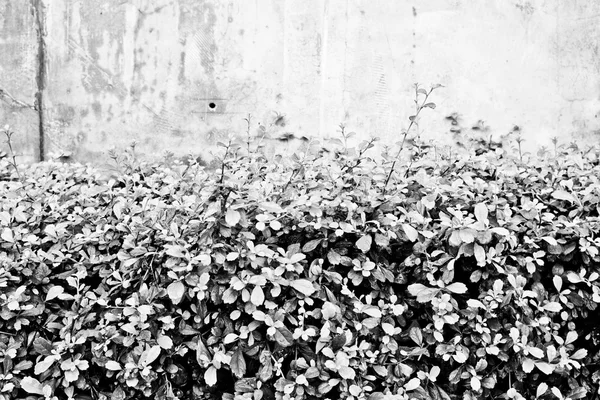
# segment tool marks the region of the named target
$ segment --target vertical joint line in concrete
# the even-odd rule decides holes
[[[35,97],[35,107],[38,112],[39,124],[39,136],[38,140],[39,154],[38,161],[44,161],[45,157],[45,137],[44,98],[44,94],[46,82],[46,54],[45,27],[45,16],[43,0],[31,0],[37,31],[38,52],[37,57],[37,68],[36,81],[37,89]]]

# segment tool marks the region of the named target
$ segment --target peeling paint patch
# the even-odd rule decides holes
[[[92,103],[91,107],[93,112],[97,119],[102,117],[102,106],[100,102],[96,101]]]
[[[521,12],[528,16],[530,16],[534,13],[535,9],[533,5],[528,1],[522,1],[519,3],[514,5],[521,11]]]

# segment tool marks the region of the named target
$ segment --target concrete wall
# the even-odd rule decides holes
[[[143,154],[159,154],[168,149],[178,154],[206,153],[211,144],[233,132],[245,133],[247,114],[252,113],[254,135],[260,122],[274,138],[289,131],[299,135],[323,137],[334,135],[340,122],[363,137],[375,135],[392,144],[412,113],[413,82],[444,84],[433,96],[438,107],[424,115],[420,128],[423,134],[443,141],[448,137],[445,116],[458,111],[468,125],[483,118],[495,133],[505,133],[515,124],[521,126],[529,144],[547,144],[552,136],[567,138],[574,134],[592,134],[600,129],[600,3],[596,0],[228,0],[3,0],[0,4],[0,125],[12,125],[23,160],[38,159],[41,145],[46,156],[67,153],[82,161],[104,160],[110,147],[123,148],[135,139]]]

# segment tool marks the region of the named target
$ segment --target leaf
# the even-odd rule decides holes
[[[258,374],[259,379],[264,382],[268,381],[272,377],[273,373],[273,366],[271,358],[271,352],[268,350],[262,350],[259,357],[260,367]]]
[[[474,247],[474,255],[476,259],[479,266],[485,266],[486,264],[486,253],[483,247],[475,242]]]
[[[479,203],[475,205],[474,209],[474,213],[477,220],[482,223],[487,225],[489,221],[488,220],[488,210],[487,206],[483,203]]]
[[[174,304],[180,304],[178,303],[182,300],[184,293],[185,295],[185,285],[180,281],[175,281],[168,285],[167,290],[168,295],[171,300]]]
[[[563,190],[560,190],[560,189],[553,192],[552,195],[555,199],[567,201],[574,203],[576,201],[575,197],[571,194]]]
[[[466,293],[468,289],[466,285],[463,283],[459,282],[455,282],[445,287],[447,290],[453,293],[458,294],[462,294]]]
[[[379,233],[376,233],[375,236],[375,243],[379,246],[385,248],[389,247],[390,241],[390,239],[386,236]]]
[[[264,302],[265,300],[265,296],[262,287],[256,285],[252,291],[250,299],[251,303],[257,306],[261,306]]]
[[[54,286],[50,288],[46,296],[46,301],[49,301],[57,297],[61,294],[64,293],[64,288],[61,286]]]
[[[112,392],[110,400],[124,400],[128,397],[127,396],[123,388],[119,386]]]
[[[321,238],[319,239],[315,239],[308,242],[302,247],[302,252],[307,253],[311,252],[317,248],[317,246],[324,240]]]
[[[176,258],[186,258],[186,251],[184,247],[177,245],[165,245],[166,250],[165,252],[166,254]]]
[[[410,294],[417,297],[417,301],[421,303],[425,303],[430,301],[439,293],[440,289],[436,288],[430,288],[425,286],[421,284],[412,284],[408,286],[408,290]]]
[[[467,305],[470,307],[475,308],[479,308],[486,309],[486,307],[481,301],[474,299],[471,299],[467,300]]]
[[[45,372],[53,365],[56,360],[55,360],[54,356],[47,356],[44,360],[36,364],[34,370],[35,375],[39,375]]]
[[[407,289],[412,296],[417,296],[418,294],[419,293],[427,289],[429,289],[428,287],[422,284],[416,283],[417,284],[413,284],[409,285]]]
[[[333,338],[331,342],[331,349],[333,352],[337,352],[339,350],[345,345],[346,345],[347,339],[346,335],[342,333],[340,334],[339,334],[334,337]]]
[[[385,334],[391,336],[394,334],[395,328],[394,330],[394,325],[390,323],[383,322],[381,325],[382,328]]]
[[[418,238],[418,231],[410,225],[405,223],[401,225],[407,237],[411,242],[415,242]]]
[[[546,304],[542,307],[542,308],[548,311],[553,312],[559,312],[562,310],[562,306],[557,302],[550,302]]]
[[[119,221],[120,221],[124,210],[126,206],[123,202],[123,198],[120,198],[120,201],[116,202],[113,206],[113,212]]]
[[[572,271],[569,271],[567,274],[567,279],[572,283],[578,283],[583,282],[583,280],[579,275]]]
[[[553,278],[553,283],[558,292],[560,292],[562,287],[563,281],[561,277],[555,275]]]
[[[587,349],[579,349],[569,357],[570,359],[574,360],[578,360],[583,358],[587,356],[588,352]]]
[[[53,346],[51,342],[41,337],[38,337],[33,341],[33,345],[35,352],[41,355],[45,355],[48,356],[52,354]]]
[[[227,210],[225,217],[225,222],[226,222],[228,226],[233,227],[237,225],[240,221],[241,217],[241,215],[237,210],[233,210],[231,208]]]
[[[22,379],[20,383],[21,388],[28,393],[42,395],[44,395],[43,388],[42,384],[36,379],[28,376]]]
[[[422,346],[423,342],[423,337],[422,332],[420,328],[416,326],[413,326],[409,331],[409,336],[418,346]]]
[[[429,108],[434,109],[436,108],[436,104],[432,102],[430,102],[425,104],[424,103],[423,108]]]
[[[374,329],[380,325],[380,318],[370,317],[369,318],[365,318],[365,319],[361,321],[362,325],[368,329]]]
[[[273,230],[278,231],[282,228],[282,224],[278,221],[276,220],[274,220],[269,222],[269,225]]]
[[[332,390],[333,386],[328,382],[324,382],[320,384],[319,385],[317,389],[317,390],[319,394],[325,394]]]
[[[374,365],[373,368],[375,372],[379,375],[383,377],[387,377],[389,371],[388,370],[385,366],[379,365]]]
[[[454,231],[453,230],[448,240],[449,244],[453,247],[460,247],[462,243],[458,229]]]
[[[117,362],[113,360],[106,361],[105,368],[112,371],[117,371],[122,370],[122,369],[121,365]]]
[[[278,328],[275,333],[274,336],[275,340],[283,347],[291,347],[294,341],[292,333],[286,328]]]
[[[282,207],[276,203],[272,202],[262,202],[264,203],[260,203],[260,208],[265,211],[276,214],[281,213],[285,212],[284,211]]]
[[[544,356],[544,351],[536,347],[531,346],[531,347],[528,348],[529,355],[530,354],[539,359],[542,359]]]
[[[170,349],[173,347],[173,343],[172,339],[168,336],[164,335],[160,335],[157,340],[158,345],[162,348],[165,349]]]
[[[337,265],[341,263],[342,259],[340,254],[333,250],[330,250],[327,255],[327,258],[330,264],[333,265]]]
[[[538,369],[548,375],[552,374],[554,371],[554,366],[555,365],[544,362],[536,362],[535,365]]]
[[[142,353],[140,357],[140,364],[145,366],[149,365],[154,361],[157,359],[161,352],[161,347],[157,345],[155,345],[147,349],[143,352]]]
[[[200,366],[203,366],[212,361],[212,354],[205,345],[201,337],[199,335],[198,338],[196,350],[196,360]]]
[[[475,238],[474,233],[472,230],[468,229],[461,229],[459,232],[459,236],[462,242],[465,243],[470,243],[474,242]]]
[[[497,234],[501,236],[510,236],[510,231],[505,228],[501,227],[495,227],[490,229],[492,232]]]
[[[355,371],[351,368],[346,366],[341,366],[338,368],[338,372],[341,377],[345,379],[354,379],[356,375]]]
[[[584,398],[587,396],[587,389],[581,386],[574,389],[567,394],[567,398],[569,398],[573,400]]]
[[[4,228],[1,233],[0,236],[4,241],[12,243],[13,241],[14,243],[14,236],[12,230],[9,228]]]
[[[374,306],[367,306],[362,309],[362,311],[363,313],[368,315],[371,317],[376,318],[380,318],[382,317],[382,313],[380,309],[378,307]]]
[[[472,376],[470,381],[471,387],[473,390],[478,391],[481,389],[481,383],[478,377],[474,376]]]
[[[350,386],[349,391],[352,396],[357,397],[361,394],[362,390],[358,385],[354,385],[354,384]]]
[[[567,345],[573,343],[578,337],[578,336],[577,332],[573,331],[569,331],[567,334],[567,336],[564,344]]]
[[[322,315],[325,320],[328,320],[333,318],[337,315],[340,310],[339,307],[332,303],[328,301],[327,301],[323,304],[322,311]]]
[[[415,377],[416,378],[412,378],[408,383],[406,383],[404,387],[405,391],[411,391],[416,389],[420,386],[421,382],[419,378]]]
[[[229,288],[227,289],[226,289],[222,296],[222,299],[225,304],[231,304],[235,302],[238,296],[238,294],[234,289],[230,288]]]
[[[454,359],[456,361],[459,363],[463,363],[467,361],[467,354],[461,351],[460,351],[452,355],[452,356]]]
[[[551,390],[552,393],[558,398],[562,400],[564,400],[564,395],[563,397],[560,391],[557,387],[552,387]]]
[[[205,383],[209,386],[214,386],[217,382],[217,369],[212,364],[205,372],[204,377]]]
[[[544,394],[545,394],[548,389],[548,385],[544,382],[543,382],[541,383],[540,383],[536,391],[536,399]]]
[[[230,333],[226,335],[223,340],[223,344],[229,344],[235,342],[238,338],[239,336],[235,333]]]
[[[316,290],[312,282],[306,279],[298,279],[290,282],[290,286],[307,297],[312,295]]]
[[[535,364],[533,360],[529,358],[525,358],[522,363],[522,368],[525,373],[530,373],[533,369]]]
[[[246,363],[241,347],[238,346],[236,350],[233,354],[230,361],[230,367],[232,372],[236,377],[241,378],[245,375],[246,371]]]
[[[370,250],[372,243],[372,239],[370,235],[366,235],[362,237],[356,242],[356,246],[364,253],[366,253]]]

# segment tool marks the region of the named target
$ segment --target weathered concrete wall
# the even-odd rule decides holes
[[[38,61],[38,40],[36,15],[31,3],[27,1],[2,1],[0,5],[0,129],[9,124],[16,132],[13,138],[14,146],[24,161],[32,161],[39,158],[39,116],[35,102],[37,93]],[[0,150],[6,150],[5,137],[0,137]]]
[[[251,112],[254,124],[261,123],[273,137],[290,131],[298,135],[325,137],[335,135],[340,121],[364,137],[375,134],[391,144],[413,111],[412,83],[443,83],[444,87],[433,96],[438,108],[425,115],[420,127],[424,135],[440,139],[447,137],[446,115],[458,111],[468,124],[482,119],[498,133],[506,133],[515,123],[521,126],[530,143],[548,143],[551,137],[596,133],[600,128],[600,2],[593,0],[426,0],[242,0],[4,0],[0,5],[0,89],[5,90],[0,107],[0,123],[14,126],[24,158],[36,159],[39,149],[39,116],[35,109],[40,70],[38,26],[41,21],[46,57],[47,80],[43,95],[44,151],[48,154],[70,153],[78,160],[103,160],[111,147],[123,148],[135,139],[142,153],[157,155],[167,149],[179,154],[191,152],[205,154],[209,145],[233,132],[245,133],[245,117]],[[35,11],[43,11],[44,18],[37,21]]]

